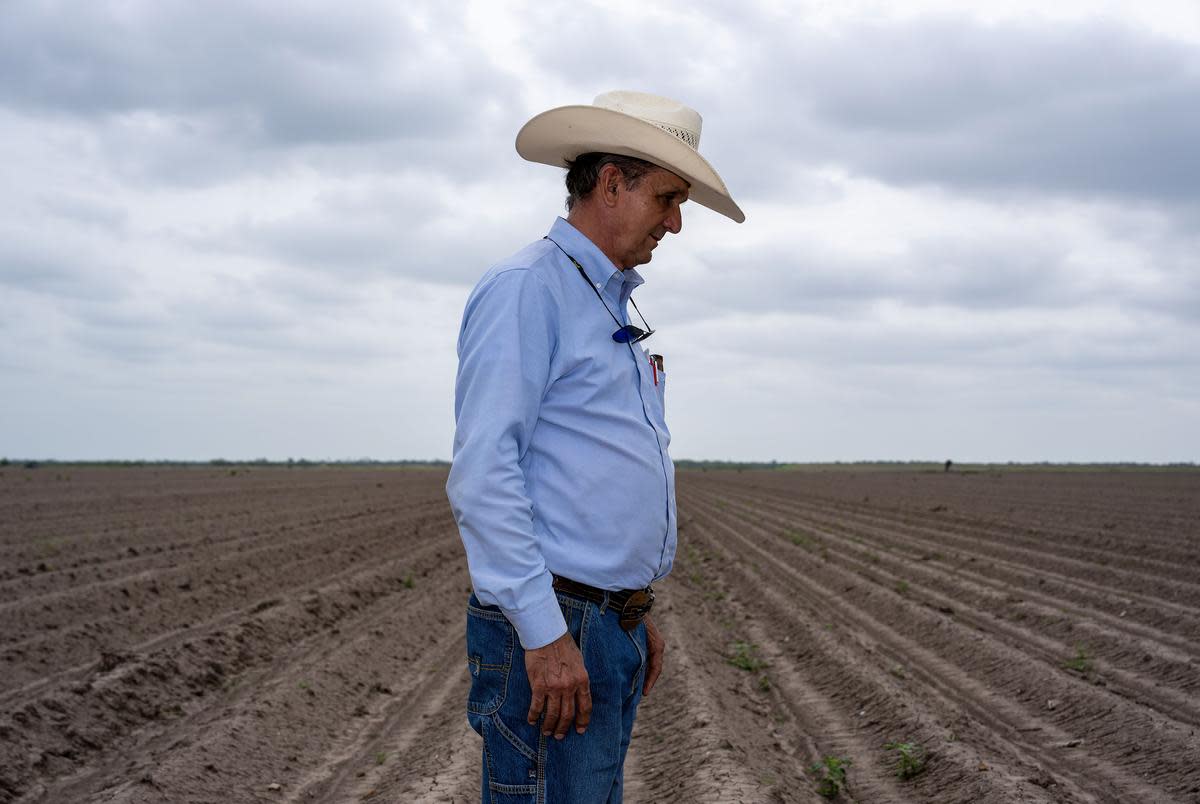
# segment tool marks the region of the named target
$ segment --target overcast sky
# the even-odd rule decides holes
[[[704,116],[702,148],[748,216],[741,226],[692,203],[685,206],[683,231],[658,247],[637,297],[667,361],[674,457],[754,460],[1197,461],[1200,453],[1200,5],[1195,0],[1038,2],[715,2],[175,2],[7,2],[0,13],[0,456],[61,459],[450,458],[456,333],[466,294],[488,265],[543,235],[563,208],[562,171],[521,161],[512,147],[516,131],[534,113],[622,87],[672,96]]]

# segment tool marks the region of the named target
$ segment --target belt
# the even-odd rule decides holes
[[[619,622],[622,628],[627,631],[633,630],[652,609],[655,599],[654,593],[650,585],[643,589],[610,591],[591,586],[559,576],[553,575],[553,588],[557,591],[602,605],[606,603],[620,614]]]

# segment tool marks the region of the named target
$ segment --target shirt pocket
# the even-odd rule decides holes
[[[665,372],[659,371],[657,374],[657,384],[652,386],[653,392],[652,417],[656,426],[661,429],[664,434],[669,436],[669,431],[666,424],[665,405],[665,393],[667,376]]]

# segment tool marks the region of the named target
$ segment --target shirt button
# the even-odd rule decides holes
[[[598,289],[602,287],[601,283],[597,282],[593,284]]]

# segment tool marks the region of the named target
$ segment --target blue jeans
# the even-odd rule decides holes
[[[645,673],[646,639],[644,622],[628,633],[619,626],[617,610],[560,593],[558,599],[571,635],[580,648],[588,674],[594,710],[587,731],[581,736],[571,727],[562,741],[542,735],[540,726],[527,723],[531,694],[522,648],[514,628],[497,607],[482,606],[473,594],[468,603],[467,630],[467,658],[472,680],[467,709],[470,725],[483,739],[482,803],[493,804],[618,804],[622,799],[622,771]]]

